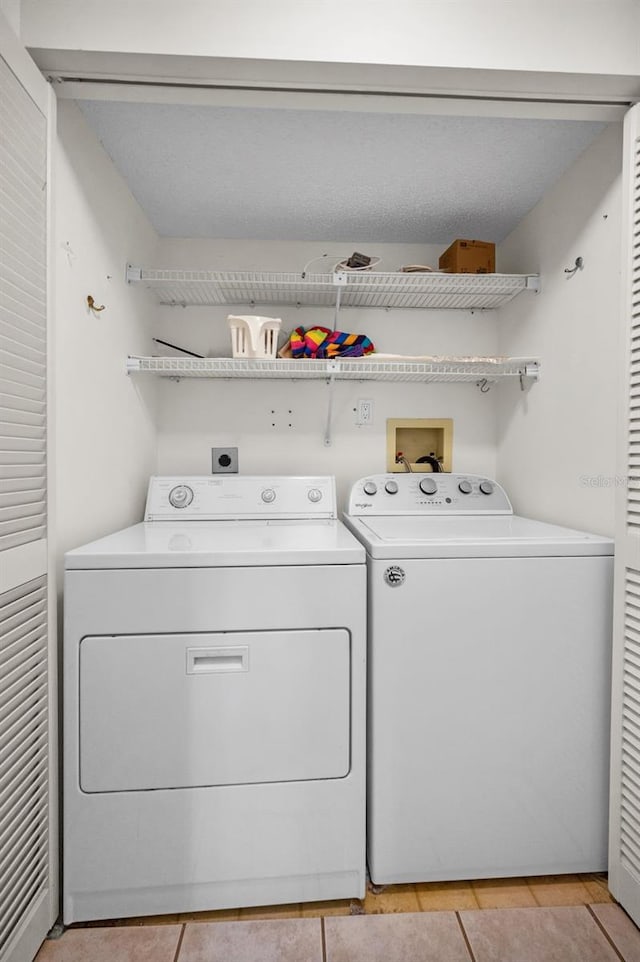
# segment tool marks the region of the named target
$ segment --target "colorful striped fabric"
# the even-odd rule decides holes
[[[292,357],[297,358],[306,357],[318,359],[341,357],[361,357],[374,352],[375,348],[370,339],[364,335],[335,331],[322,327],[316,327],[310,328],[305,332],[304,328],[298,327],[292,333],[290,342]]]

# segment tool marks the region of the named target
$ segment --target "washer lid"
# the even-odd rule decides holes
[[[373,558],[519,557],[613,555],[613,542],[608,538],[512,515],[496,516],[451,516],[447,517],[393,516],[388,515],[363,518],[345,517],[345,521],[363,543]]]
[[[298,565],[361,564],[365,561],[364,549],[340,521],[332,520],[297,521],[237,521],[141,523],[71,551],[65,555],[65,568],[70,569],[99,569]]]

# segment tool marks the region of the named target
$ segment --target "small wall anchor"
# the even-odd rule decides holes
[[[567,279],[574,276],[578,270],[583,270],[584,266],[583,258],[580,256],[576,258],[573,268],[566,268],[563,272],[567,275]]]

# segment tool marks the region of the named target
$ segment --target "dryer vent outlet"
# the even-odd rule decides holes
[[[226,447],[224,448],[212,448],[212,473],[238,473],[238,447]]]

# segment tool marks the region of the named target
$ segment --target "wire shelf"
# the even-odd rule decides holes
[[[508,377],[524,377],[538,379],[539,361],[535,358],[448,358],[444,360],[383,360],[361,359],[339,360],[283,359],[267,360],[261,359],[150,357],[130,356],[127,362],[127,373],[146,373],[177,379],[186,378],[315,379],[438,382],[493,382]]]
[[[500,307],[525,290],[539,290],[539,275],[489,274],[483,275],[431,273],[377,273],[373,272],[308,274],[304,278],[298,273],[157,270],[129,267],[127,273],[128,281],[144,283],[153,293],[160,304],[189,306],[254,305],[334,306],[339,296],[340,307],[379,309],[491,309]]]

